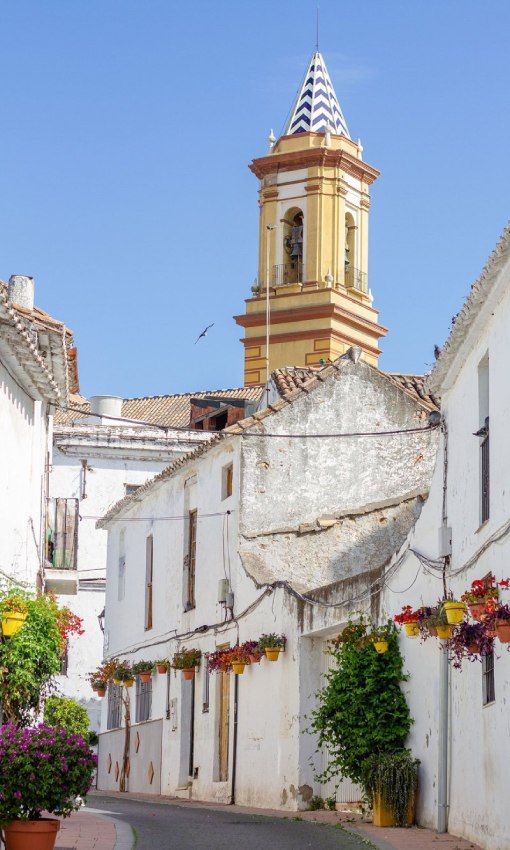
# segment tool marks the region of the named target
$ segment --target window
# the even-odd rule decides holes
[[[480,504],[479,519],[482,524],[489,519],[490,509],[490,476],[489,459],[490,455],[489,432],[489,356],[487,352],[478,365],[478,413],[479,429],[475,434],[480,438],[479,449],[480,458],[479,463],[479,480]]]
[[[120,533],[119,540],[118,576],[118,601],[123,601],[125,594],[125,570],[126,566],[125,547],[125,531],[123,528]]]
[[[483,697],[483,705],[487,705],[495,701],[495,691],[494,668],[494,653],[492,652],[482,657],[482,675]]]
[[[68,673],[69,650],[67,640],[65,646],[62,652],[60,659],[61,663],[60,670],[60,675],[64,676],[68,676]]]
[[[139,484],[133,484],[127,483],[124,485],[125,489],[125,495],[128,496],[133,494],[140,486]]]
[[[185,560],[185,564],[187,567],[187,599],[185,607],[187,611],[195,607],[196,602],[195,597],[195,582],[196,560],[196,545],[197,523],[197,510],[189,510],[188,533],[188,551]]]
[[[144,722],[150,719],[151,714],[152,692],[152,677],[148,682],[143,683],[138,675],[136,678],[136,710],[135,723]]]
[[[122,692],[122,685],[116,685],[112,682],[108,682],[108,701],[107,724],[107,728],[108,730],[120,727],[121,723],[121,716],[122,702],[121,698]]]
[[[202,674],[203,678],[202,685],[202,712],[206,714],[209,710],[210,688],[210,674],[208,664],[208,657],[206,656],[204,660],[204,664],[202,666]]]
[[[481,522],[483,523],[489,519],[490,511],[490,454],[489,431],[489,417],[486,417],[485,434],[482,439],[480,446],[481,452]]]
[[[55,498],[48,500],[47,517],[46,558],[54,568],[77,570],[77,553],[79,506],[78,499]]]
[[[145,630],[150,630],[153,625],[153,536],[149,535],[146,539],[146,569],[145,592]]]
[[[231,496],[233,492],[233,464],[231,463],[223,467],[222,474],[222,498],[223,500]]]

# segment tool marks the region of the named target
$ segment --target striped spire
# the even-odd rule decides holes
[[[305,76],[292,110],[291,116],[286,126],[285,135],[290,135],[305,132],[324,132],[329,128],[334,134],[343,135],[350,138],[348,128],[326,67],[325,62],[320,52],[316,51],[312,56]]]

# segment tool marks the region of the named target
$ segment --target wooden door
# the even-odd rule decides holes
[[[219,781],[228,781],[229,741],[230,694],[230,675],[228,671],[222,671],[220,674],[220,680],[219,685],[220,689],[219,700],[219,773],[218,777]]]

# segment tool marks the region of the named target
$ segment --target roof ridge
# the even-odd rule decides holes
[[[155,399],[182,398],[204,395],[212,395],[216,393],[220,393],[240,391],[250,391],[262,388],[256,387],[244,387],[234,387],[211,390],[201,390],[179,393],[170,393],[155,395],[150,395],[135,397],[123,398],[122,401],[143,401]]]

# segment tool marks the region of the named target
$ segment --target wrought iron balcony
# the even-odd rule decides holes
[[[288,284],[299,283],[303,282],[303,264],[301,260],[293,261],[295,262],[274,265],[272,268],[271,281],[271,285],[276,287]]]
[[[357,269],[349,266],[345,270],[345,285],[348,289],[352,289],[363,294],[368,294],[368,274]]]

